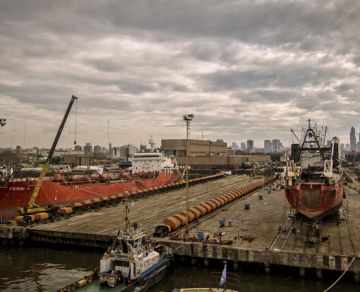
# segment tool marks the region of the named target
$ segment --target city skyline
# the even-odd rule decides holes
[[[94,140],[105,146],[107,139],[107,121],[110,120],[110,140],[116,145],[145,143],[151,134],[156,139],[185,137],[185,130],[182,115],[188,113],[195,114],[191,132],[191,137],[214,140],[221,139],[239,142],[251,139],[260,147],[265,139],[278,138],[286,144],[292,143],[290,129],[301,129],[308,118],[328,127],[331,135],[337,135],[344,143],[348,143],[348,132],[351,124],[358,128],[356,121],[360,106],[359,101],[359,18],[360,3],[356,1],[241,1],[195,1],[172,1],[171,5],[159,0],[150,2],[126,1],[74,1],[72,5],[66,5],[62,2],[12,0],[0,2],[1,39],[0,118],[7,118],[7,125],[0,128],[0,147],[20,145],[30,146],[37,145],[46,147],[51,143],[71,94],[79,96],[77,134],[79,144]],[[74,137],[74,109],[58,144],[63,147],[73,144]]]
[[[298,143],[295,141],[293,136],[289,139],[284,142],[280,139],[277,138],[278,136],[263,138],[260,137],[258,140],[252,138],[233,140],[229,139],[229,140],[223,138],[223,136],[216,137],[213,139],[204,137],[204,131],[201,131],[200,136],[190,137],[190,139],[205,140],[212,140],[210,141],[222,140],[227,143],[230,148],[232,143],[236,143],[239,147],[240,150],[243,143],[247,149],[246,145],[248,141],[253,141],[253,148],[261,149],[262,148],[266,149],[265,142],[270,141],[270,148],[274,140],[281,142],[281,146],[288,147],[293,143]],[[123,140],[119,143],[115,143],[110,140],[105,142],[104,143],[100,143],[91,139],[91,141],[86,141],[79,143],[73,144],[75,140],[70,141],[69,144],[61,143],[61,138],[58,148],[69,149],[73,148],[80,145],[82,147],[89,143],[95,146],[108,147],[108,142],[114,146],[135,145],[148,145],[150,139],[154,139],[154,141],[155,145],[160,145],[160,141],[163,139],[167,139],[169,137],[160,137],[155,140],[152,134],[148,139],[144,138],[136,140],[141,142],[131,142]],[[15,148],[16,146],[20,146],[24,148],[49,148],[51,145],[43,145],[39,144],[35,145],[27,145],[26,139],[25,137],[26,133],[22,132],[23,137],[19,137],[14,141],[21,141],[12,145],[0,144],[0,148]],[[346,145],[348,144],[351,148],[351,137],[355,138],[355,147],[356,149],[358,141],[356,139],[358,135],[359,139],[360,144],[360,127],[358,132],[356,132],[354,127],[350,126],[350,139],[344,141],[340,139],[340,143]],[[68,131],[67,134],[68,138],[71,139],[71,135],[74,135],[74,132]],[[173,137],[169,139],[184,139],[187,137]],[[344,137],[349,136],[345,134],[343,135],[333,135],[339,137]],[[302,134],[298,131],[299,136]],[[2,133],[0,129],[0,136]],[[328,136],[329,139],[333,137]],[[239,134],[234,136],[240,136]]]

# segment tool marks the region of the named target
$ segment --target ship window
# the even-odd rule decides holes
[[[116,260],[114,263],[115,266],[128,267],[129,267],[129,263],[128,261],[124,261]]]
[[[127,242],[121,241],[121,243],[122,249],[124,253],[128,253],[128,247],[126,243]]]

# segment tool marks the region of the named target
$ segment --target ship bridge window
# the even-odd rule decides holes
[[[121,241],[121,244],[122,250],[124,253],[128,253],[129,252],[127,243],[133,246],[133,242],[132,241],[124,242],[126,241]]]
[[[115,260],[114,263],[115,266],[128,267],[129,267],[129,263],[130,262],[126,261]]]

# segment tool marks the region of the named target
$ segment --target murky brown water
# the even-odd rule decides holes
[[[35,247],[27,248],[16,248],[0,247],[0,291],[55,291],[90,273],[98,265],[102,252],[98,251],[64,250]],[[295,272],[276,270],[270,275],[265,275],[260,268],[242,268],[242,272],[237,271],[239,278],[238,291],[254,292],[311,291],[322,291],[328,287],[337,276],[330,274],[322,281],[317,281],[313,276],[308,279],[300,279]],[[222,267],[214,265],[206,269],[199,266],[195,267],[184,263],[175,263],[161,283],[151,289],[151,292],[164,291],[171,291],[175,288],[194,287],[210,287],[212,279],[216,284],[220,279],[211,278],[213,272],[221,272]],[[331,292],[350,291],[360,291],[360,284],[355,284],[351,277],[345,277]]]

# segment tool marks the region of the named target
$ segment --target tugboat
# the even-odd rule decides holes
[[[154,246],[151,241],[147,240],[145,234],[137,223],[130,224],[129,217],[129,207],[125,198],[125,226],[123,230],[120,230],[112,245],[108,249],[100,260],[99,283],[111,287],[116,287],[118,291],[146,291],[152,286],[159,282],[163,277],[172,259],[172,253],[170,248],[164,245]]]
[[[303,140],[298,139],[294,131],[292,131],[299,144],[291,144],[291,159],[287,161],[286,172],[285,192],[287,200],[293,209],[310,219],[321,218],[337,212],[342,205],[343,195],[343,174],[341,166],[339,146],[339,139],[334,136],[330,141],[326,141],[326,137],[327,127],[320,129],[316,126],[312,126],[309,119],[307,129],[303,131]]]

